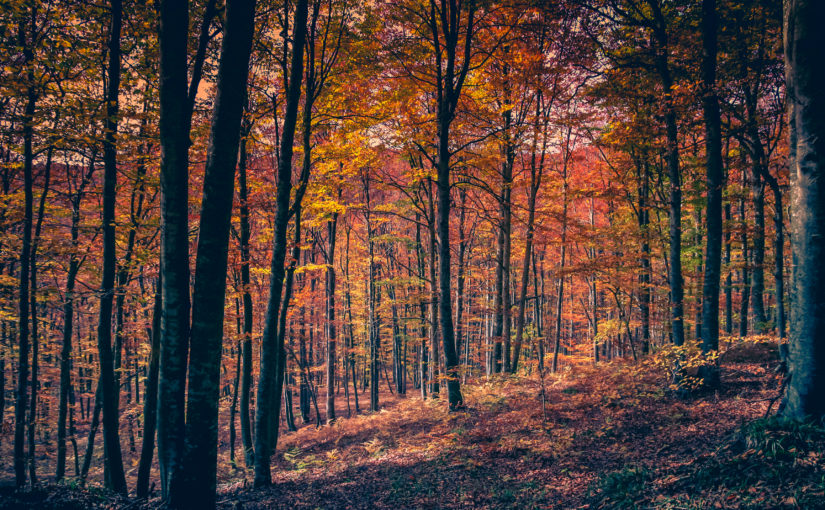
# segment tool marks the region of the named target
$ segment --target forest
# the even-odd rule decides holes
[[[0,0],[0,508],[169,508],[825,508],[825,270],[825,118],[825,3],[813,0],[168,0]]]

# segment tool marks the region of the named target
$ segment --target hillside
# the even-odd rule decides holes
[[[768,343],[741,343],[728,350],[722,357],[722,392],[679,399],[664,389],[664,375],[651,364],[615,363],[597,368],[582,363],[545,379],[546,403],[543,409],[538,377],[503,377],[466,387],[466,410],[448,414],[444,401],[423,401],[416,395],[391,399],[382,412],[339,419],[333,426],[306,426],[283,436],[275,462],[273,488],[253,491],[240,470],[226,476],[219,488],[219,508],[653,508],[813,508],[825,503],[824,433],[821,429],[762,419],[778,391],[774,348]],[[64,508],[78,508],[92,503],[117,508],[153,507],[159,501],[111,500],[103,492],[51,491],[51,504],[68,503]],[[21,499],[9,499],[1,508],[9,508],[37,497],[31,494]]]

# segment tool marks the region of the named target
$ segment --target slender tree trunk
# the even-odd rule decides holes
[[[438,340],[439,295],[438,291],[437,274],[436,222],[434,193],[432,187],[432,181],[428,178],[427,183],[428,210],[429,244],[430,300],[430,327],[429,331],[430,335],[429,370],[430,394],[432,398],[438,398],[440,390],[440,358]]]
[[[117,153],[116,140],[118,125],[118,104],[120,73],[120,41],[122,21],[122,0],[111,0],[111,20],[109,46],[107,101],[107,115],[105,133],[104,156],[103,209],[102,217],[103,227],[103,261],[99,320],[97,333],[100,362],[100,382],[101,386],[103,435],[106,469],[105,485],[117,492],[125,494],[127,490],[122,461],[119,434],[119,396],[112,349],[112,308],[115,290],[116,253],[115,218],[117,176]]]
[[[64,319],[62,335],[62,345],[60,357],[60,382],[57,429],[57,452],[56,481],[59,482],[63,480],[65,472],[66,442],[66,424],[69,396],[71,385],[71,359],[74,311],[74,292],[76,276],[79,270],[78,248],[79,226],[79,200],[73,197],[72,204],[72,215],[71,238],[72,249],[67,276],[66,291],[63,305]]]
[[[30,273],[30,301],[31,323],[31,379],[30,388],[31,394],[30,401],[28,431],[28,453],[29,477],[32,485],[37,484],[36,467],[36,446],[35,439],[37,419],[39,380],[39,325],[37,301],[37,262],[38,250],[45,211],[46,198],[49,190],[53,149],[50,147],[47,151],[47,158],[44,170],[44,184],[39,201],[36,225],[34,229],[34,236],[31,248]]]
[[[684,343],[684,319],[683,303],[684,295],[681,256],[681,239],[682,235],[681,218],[681,203],[682,199],[681,182],[681,174],[679,166],[678,135],[676,114],[672,96],[673,86],[669,61],[669,49],[666,32],[663,26],[656,50],[656,64],[665,93],[664,99],[665,103],[666,148],[665,153],[670,183],[670,216],[669,221],[670,251],[669,255],[671,318],[673,341],[678,347]]]
[[[753,257],[752,274],[751,297],[754,322],[754,330],[758,333],[765,333],[767,320],[764,307],[764,273],[765,239],[764,191],[765,185],[761,170],[754,168],[751,184],[753,197],[754,209]]]
[[[162,284],[160,275],[157,284],[150,337],[151,347],[144,396],[144,427],[143,438],[137,476],[136,491],[138,498],[149,498],[149,481],[153,455],[154,451],[158,409],[158,380],[161,330],[160,332],[162,308]]]
[[[466,189],[461,188],[459,192],[460,198],[459,225],[459,235],[458,258],[456,299],[456,348],[460,361],[462,346],[465,341],[464,336],[464,321],[465,279],[466,255],[467,247],[466,230],[465,226],[466,222],[466,200],[467,196]],[[469,361],[465,356],[465,369],[468,365]]]
[[[267,433],[273,425],[277,427],[279,405],[273,410],[266,404],[274,399],[279,402],[285,355],[282,336],[278,335],[279,314],[285,273],[284,264],[286,253],[286,238],[291,188],[293,143],[301,90],[303,58],[308,6],[306,0],[298,0],[295,7],[293,45],[288,89],[278,165],[278,184],[274,227],[270,290],[264,329],[256,411],[255,464],[254,486],[259,487],[271,484],[270,457],[277,440]]]
[[[33,215],[33,127],[35,108],[37,99],[34,89],[30,86],[27,93],[27,101],[22,125],[24,158],[23,167],[24,189],[24,212],[19,277],[18,322],[19,326],[18,337],[18,377],[17,394],[15,407],[14,462],[16,485],[20,487],[26,484],[26,472],[24,446],[26,425],[27,389],[29,374],[29,356],[30,342],[29,319],[29,271]],[[20,37],[22,46],[26,48],[25,31],[21,29]],[[27,48],[26,53],[26,61],[31,62],[31,50]],[[34,79],[30,70],[28,78],[31,83]]]
[[[536,119],[533,126],[535,130],[531,154],[530,175],[530,184],[528,202],[528,215],[525,245],[525,252],[523,260],[518,305],[518,314],[516,318],[516,334],[511,368],[513,373],[517,372],[524,331],[526,302],[529,277],[529,269],[533,255],[532,251],[533,247],[536,200],[541,185],[547,136],[543,137],[540,159],[537,161],[537,150],[540,124],[539,119],[541,111],[542,96],[540,91],[536,96]]]
[[[562,190],[563,198],[561,243],[560,254],[560,273],[562,273],[558,278],[558,290],[556,304],[556,317],[555,340],[552,369],[552,373],[556,373],[558,366],[558,357],[560,345],[564,289],[564,280],[563,271],[565,267],[566,257],[566,247],[568,204],[567,155],[563,166],[563,186]],[[567,138],[569,143],[569,130]]]
[[[243,296],[243,330],[242,353],[242,368],[240,398],[240,416],[241,438],[244,451],[245,464],[248,469],[253,467],[254,461],[254,453],[250,422],[250,400],[252,377],[252,350],[253,304],[251,296],[250,261],[250,221],[249,198],[247,179],[247,137],[249,133],[249,126],[244,126],[243,136],[241,140],[239,162],[240,213],[241,280]]]
[[[650,259],[649,210],[649,182],[650,176],[649,163],[645,152],[641,166],[641,183],[639,191],[639,200],[638,221],[642,236],[640,261],[641,271],[639,278],[640,289],[639,296],[642,327],[642,354],[648,354],[650,350],[650,311],[651,297],[650,282],[651,276]]]
[[[723,180],[721,146],[721,124],[718,98],[715,91],[716,81],[717,40],[718,20],[716,9],[716,0],[703,0],[702,9],[703,54],[702,69],[705,92],[703,99],[706,138],[707,212],[707,238],[702,307],[702,351],[706,353],[719,349],[719,288],[721,272],[722,228],[722,192]],[[715,389],[719,384],[719,374],[718,369],[715,365],[702,367],[705,385]]]
[[[327,362],[326,381],[327,385],[326,408],[326,414],[327,422],[330,423],[336,419],[334,386],[335,380],[336,345],[337,339],[335,317],[335,296],[336,278],[334,266],[335,256],[335,243],[337,230],[338,214],[336,211],[327,223],[328,244],[326,280],[326,313],[328,337],[327,346]]]
[[[368,308],[367,327],[370,344],[370,410],[376,413],[379,409],[379,374],[380,330],[376,313],[377,291],[375,282],[376,272],[372,223],[371,218],[370,189],[370,180],[366,172],[363,178],[364,183],[366,232],[368,248],[368,283],[367,290]]]
[[[747,336],[748,330],[748,321],[750,298],[750,285],[749,264],[748,241],[748,229],[745,208],[745,200],[742,198],[739,205],[739,209],[742,233],[741,232],[742,255],[741,286],[740,313],[739,336],[743,337]]]
[[[733,333],[733,292],[731,262],[731,229],[730,225],[732,221],[731,203],[727,200],[724,207],[725,221],[728,225],[724,233],[725,249],[724,260],[724,264],[727,272],[725,280],[725,333],[730,337]]]

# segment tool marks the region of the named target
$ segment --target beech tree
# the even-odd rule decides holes
[[[819,50],[825,42],[825,36],[816,22],[825,12],[825,7],[821,3],[802,0],[793,0],[786,3],[784,23],[785,51],[790,137],[791,202],[793,208],[792,225],[793,229],[792,244],[795,265],[793,269],[790,348],[789,359],[790,380],[785,395],[784,414],[795,419],[813,418],[820,419],[825,415],[825,332],[824,317],[821,312],[825,301],[825,284],[822,271],[818,267],[825,253],[823,181],[823,149],[820,145],[825,138],[825,103],[819,91],[825,84]]]

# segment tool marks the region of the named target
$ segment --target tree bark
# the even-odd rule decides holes
[[[252,379],[252,340],[253,318],[253,304],[251,294],[250,266],[251,262],[250,251],[250,221],[249,198],[247,179],[247,137],[249,133],[249,126],[244,126],[243,136],[241,140],[239,162],[240,214],[240,233],[241,275],[243,310],[242,372],[239,409],[240,415],[241,438],[244,451],[245,466],[249,469],[254,466],[254,453],[250,422],[250,399]]]
[[[825,414],[825,301],[825,273],[820,268],[825,255],[825,134],[825,99],[821,92],[825,86],[825,69],[821,64],[821,50],[825,45],[825,32],[821,28],[820,20],[825,16],[825,3],[809,0],[790,0],[786,2],[785,19],[785,48],[786,72],[790,117],[791,158],[790,162],[792,221],[792,245],[795,264],[792,283],[791,331],[789,361],[790,381],[786,389],[784,415],[794,419],[812,418],[819,421]]]
[[[707,237],[702,307],[702,351],[706,353],[718,350],[719,336],[719,290],[721,274],[722,228],[722,192],[723,180],[721,146],[721,124],[718,99],[715,88],[716,82],[717,39],[718,21],[716,10],[716,0],[702,0],[702,25],[703,47],[702,72],[704,85],[703,109],[705,120],[706,144],[707,212]],[[705,385],[712,388],[718,387],[719,381],[718,366],[703,366],[702,373]]]
[[[160,344],[160,325],[162,310],[162,274],[158,279],[153,311],[152,326],[149,339],[151,345],[144,397],[144,428],[136,487],[136,493],[139,498],[149,498],[149,480],[155,444],[155,437],[158,409],[158,383]]]
[[[116,249],[115,226],[116,187],[117,183],[117,153],[116,140],[118,125],[118,104],[120,73],[120,41],[122,21],[122,0],[111,0],[111,19],[109,47],[107,102],[107,116],[105,125],[103,201],[103,261],[99,320],[97,333],[100,367],[100,382],[101,386],[103,435],[106,469],[105,485],[118,493],[126,494],[127,489],[123,468],[119,435],[119,396],[112,349],[112,310],[115,288],[115,275],[117,259]]]
[[[189,11],[189,0],[160,0],[159,52],[160,56],[159,90],[160,104],[159,126],[161,151],[160,174],[161,196],[161,244],[160,271],[162,275],[159,379],[158,380],[157,443],[162,499],[169,504],[180,499],[169,494],[173,479],[179,477],[183,464],[185,417],[185,393],[190,317],[190,288],[188,213],[188,156],[191,110],[188,106],[187,83],[187,66]]]
[[[205,170],[194,283],[186,417],[185,479],[180,491],[172,489],[173,495],[187,495],[172,504],[191,508],[212,508],[215,503],[219,395],[228,248],[233,196],[233,185],[239,148],[241,122],[246,94],[248,72],[254,29],[255,0],[228,0],[226,8],[226,20],[217,79],[215,105],[211,126]]]
[[[284,356],[283,337],[278,335],[279,315],[285,272],[287,222],[289,218],[293,146],[298,106],[300,100],[303,62],[303,48],[305,40],[308,7],[307,0],[298,0],[295,6],[293,44],[286,107],[280,144],[278,167],[278,186],[277,190],[270,288],[262,342],[262,352],[255,421],[256,436],[255,441],[255,471],[254,486],[259,487],[271,484],[270,457],[277,438],[271,438],[267,432],[273,425],[277,427],[279,405],[274,410],[266,403],[274,401],[280,402],[279,380],[283,379]]]

